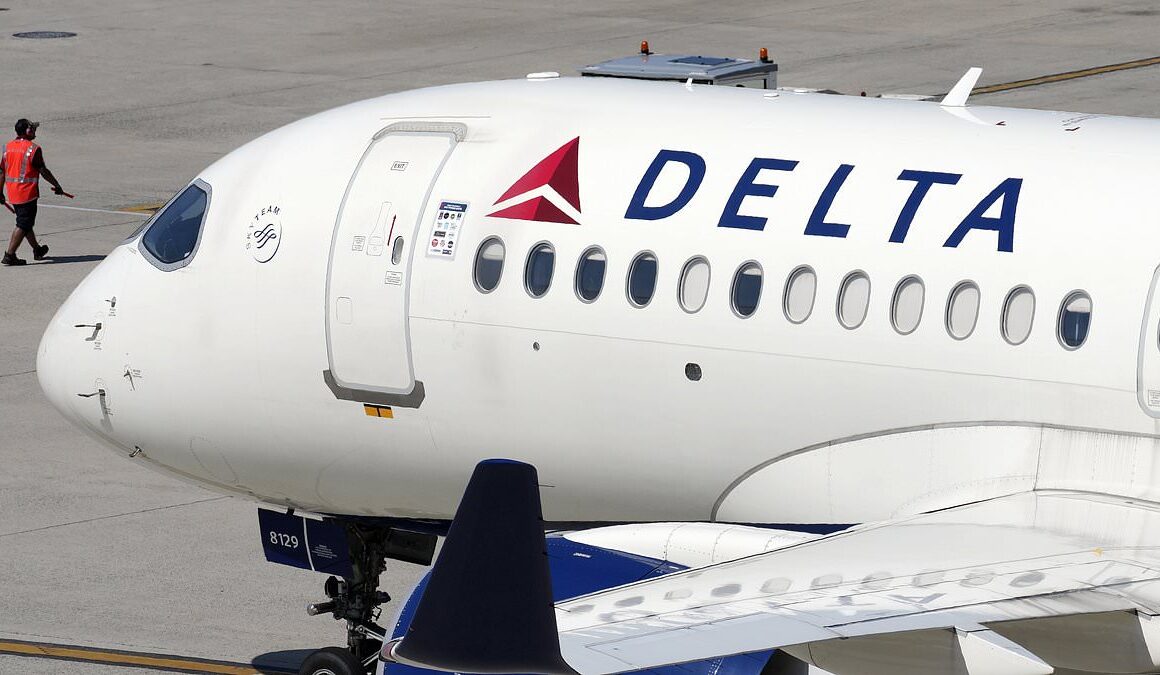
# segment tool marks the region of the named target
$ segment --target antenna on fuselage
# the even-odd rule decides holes
[[[942,100],[939,104],[945,107],[965,107],[967,100],[970,95],[982,72],[982,68],[978,67],[971,67],[966,72]]]

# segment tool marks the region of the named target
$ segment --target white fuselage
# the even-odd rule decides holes
[[[213,192],[196,252],[183,268],[164,272],[145,259],[138,236],[113,251],[60,308],[41,345],[38,367],[43,388],[63,413],[128,456],[219,489],[317,513],[449,518],[476,461],[498,455],[538,467],[547,519],[555,521],[719,520],[754,523],[850,523],[939,508],[1038,487],[1063,487],[1156,498],[1160,363],[1153,279],[1159,263],[1160,123],[1148,120],[981,107],[949,109],[938,104],[595,79],[561,79],[460,85],[388,96],[330,111],[277,130],[231,153],[198,176]],[[642,180],[662,149],[701,157],[704,177],[682,207],[656,220],[626,217]],[[578,137],[579,210],[548,184],[501,199],[539,160]],[[1081,348],[1067,349],[1057,334],[1062,302],[1075,290],[1091,298],[1090,330]],[[964,280],[978,285],[979,309],[973,332],[962,340],[947,334],[948,295]],[[1034,292],[1033,323],[1027,340],[1014,346],[1000,332],[1008,292],[1022,285]],[[921,322],[905,336],[891,325],[896,284],[912,275],[922,280]],[[853,329],[839,323],[840,286],[850,272],[863,272],[871,287],[865,320]],[[608,264],[600,297],[583,303],[574,289],[577,260],[592,245],[602,248]],[[700,255],[710,264],[708,297],[698,312],[682,310],[677,295],[685,262]],[[810,317],[791,323],[783,306],[787,278],[802,265],[817,274]],[[677,199],[697,169],[670,161],[638,205],[655,209]],[[734,273],[749,260],[761,266],[762,290],[757,310],[744,319],[730,306]],[[900,241],[890,241],[916,182],[899,178],[903,171],[954,173],[957,183],[931,185]],[[503,240],[504,266],[497,288],[483,294],[472,279],[477,249],[490,236]],[[552,244],[555,264],[549,290],[535,299],[524,286],[526,255],[542,241]],[[428,253],[442,202],[467,205],[452,256]],[[626,292],[630,264],[644,250],[657,258],[655,296],[642,308]],[[538,194],[576,224],[490,215]],[[247,246],[251,225],[273,213],[281,230],[277,252],[264,263]],[[389,402],[393,419],[368,415],[361,400],[339,399],[322,374],[331,369],[343,384]],[[432,181],[415,179],[396,194],[374,195],[378,181],[403,180],[407,171],[431,171]],[[375,256],[366,248],[388,212],[399,216]],[[371,139],[392,124],[398,145],[376,156]],[[797,163],[792,169],[766,169],[745,178],[756,157]],[[779,186],[772,197],[753,191],[731,206],[739,186]],[[972,212],[1001,230],[960,226]],[[1020,187],[985,204],[988,195],[1013,178]],[[399,263],[390,259],[397,236],[405,237]],[[699,366],[701,379],[686,377],[687,363]],[[405,397],[421,381],[421,403]]]

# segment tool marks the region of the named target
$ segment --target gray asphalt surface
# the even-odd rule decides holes
[[[781,85],[829,88],[848,93],[936,93],[948,90],[970,65],[984,66],[984,85],[1160,55],[1160,11],[1153,2],[1044,1],[955,3],[792,0],[777,3],[638,0],[634,3],[496,0],[484,3],[299,0],[164,2],[160,0],[56,1],[0,0],[0,136],[18,116],[39,119],[47,163],[77,199],[44,198],[38,230],[54,258],[23,269],[0,268],[0,618],[0,639],[37,640],[245,662],[269,652],[289,664],[300,649],[342,643],[342,627],[328,618],[307,618],[302,607],[320,598],[321,576],[263,562],[253,504],[180,483],[115,457],[65,423],[40,394],[34,370],[39,333],[73,286],[141,221],[137,216],[50,208],[64,206],[111,210],[164,201],[211,161],[263,132],[321,110],[383,93],[452,82],[513,77],[547,69],[569,74],[578,66],[634,52],[642,38],[657,51],[753,57],[763,45],[781,65]],[[977,97],[988,104],[1141,115],[1157,113],[1160,66]],[[0,673],[140,673],[149,671],[0,656]],[[385,589],[402,598],[423,570],[397,563],[385,577]],[[61,29],[79,34],[67,40],[24,40],[13,32]],[[3,213],[0,232],[6,238],[11,222]]]
[[[0,673],[19,673],[23,675],[58,675],[65,672],[71,675],[125,675],[130,672],[139,675],[149,675],[162,673],[166,671],[133,668],[129,669],[123,667],[65,662],[51,659],[39,659],[11,656],[0,656]]]

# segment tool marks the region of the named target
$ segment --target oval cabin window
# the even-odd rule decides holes
[[[787,279],[783,299],[783,310],[788,320],[794,323],[802,323],[809,317],[812,312],[815,300],[817,280],[815,272],[811,268],[803,266],[794,270]]]
[[[893,296],[891,306],[891,322],[896,331],[904,335],[912,333],[919,325],[923,311],[925,291],[923,283],[918,277],[911,276],[903,279],[898,283]]]
[[[1003,307],[1001,331],[1004,339],[1013,345],[1020,345],[1029,337],[1034,320],[1035,300],[1034,295],[1030,288],[1023,286],[1014,289],[1008,294]]]
[[[754,313],[759,303],[762,287],[762,268],[756,263],[750,262],[741,266],[736,273],[733,280],[731,297],[733,310],[739,317],[746,318]]]
[[[525,284],[527,292],[534,298],[542,297],[546,293],[550,286],[554,269],[554,250],[550,243],[543,243],[535,245],[528,256],[525,272]]]
[[[657,258],[651,253],[646,252],[638,255],[632,262],[629,273],[628,286],[628,296],[633,305],[637,307],[644,307],[650,302],[655,291],[657,276]]]
[[[585,251],[581,258],[577,268],[576,277],[576,291],[581,300],[585,302],[593,302],[600,294],[604,283],[606,268],[606,254],[599,247],[592,247]]]
[[[704,257],[696,257],[687,262],[682,271],[678,295],[681,307],[687,312],[692,313],[698,312],[704,305],[708,293],[710,277],[710,265]]]
[[[1058,329],[1059,337],[1064,346],[1070,349],[1077,349],[1085,342],[1089,331],[1092,308],[1092,302],[1089,295],[1081,291],[1077,291],[1068,295],[1061,305]]]
[[[973,332],[978,318],[980,301],[980,292],[978,287],[975,283],[967,281],[959,284],[953,289],[948,299],[946,315],[946,327],[948,332],[953,338],[961,340],[970,336]]]
[[[483,241],[478,250],[474,266],[474,280],[479,291],[486,293],[495,289],[499,282],[503,268],[505,253],[504,244],[497,238],[493,237]]]
[[[837,315],[842,326],[848,329],[854,329],[860,326],[866,318],[870,296],[870,281],[866,274],[861,272],[854,272],[847,275],[840,288],[837,305]]]

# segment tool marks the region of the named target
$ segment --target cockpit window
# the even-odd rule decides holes
[[[170,271],[186,266],[196,251],[209,201],[210,189],[208,185],[199,180],[189,186],[177,196],[157,215],[141,239],[141,247],[147,257],[155,266],[164,271]]]

